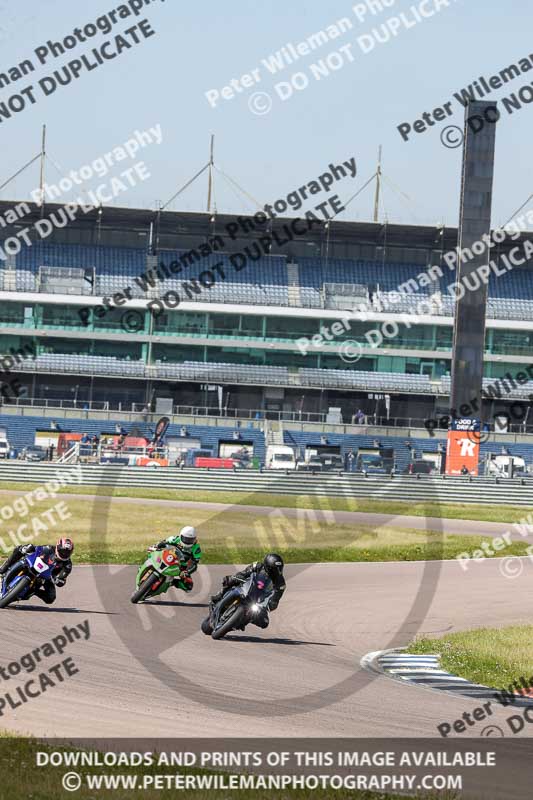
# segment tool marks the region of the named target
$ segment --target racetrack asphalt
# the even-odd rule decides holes
[[[465,573],[456,561],[291,565],[287,568],[288,590],[266,631],[251,626],[217,643],[198,630],[210,594],[231,567],[200,567],[191,596],[173,589],[158,601],[135,607],[129,602],[136,571],[132,566],[78,566],[52,608],[33,600],[1,611],[2,664],[6,665],[62,633],[62,628],[89,620],[91,640],[70,643],[62,658],[72,657],[79,673],[15,710],[5,707],[0,726],[11,731],[49,737],[298,736],[399,737],[438,736],[437,726],[479,706],[477,701],[404,685],[360,668],[360,659],[371,651],[407,645],[417,633],[436,635],[472,627],[507,625],[531,621],[533,566],[530,559],[521,559],[522,574],[513,579],[503,577],[500,558],[472,563]],[[36,672],[0,682],[1,696],[62,660],[55,655],[42,662]],[[495,707],[489,722],[503,726],[510,709]],[[462,736],[479,736],[484,723],[477,723]]]

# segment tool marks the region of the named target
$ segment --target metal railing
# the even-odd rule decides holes
[[[171,416],[213,417],[244,420],[255,420],[260,421],[266,419],[277,421],[289,421],[311,423],[326,423],[327,413],[321,412],[275,411],[260,409],[250,409],[222,408],[215,406],[176,405],[172,406]],[[95,411],[126,413],[133,413],[142,416],[151,417],[162,413],[153,411],[144,403],[113,401],[87,401],[67,399],[43,398],[26,398],[22,397],[13,399],[7,406],[63,411],[70,411],[75,410],[81,413]]]
[[[326,412],[284,411],[257,409],[220,408],[216,406],[173,405],[171,412],[167,412],[169,416],[180,417],[189,417],[196,419],[250,421],[260,424],[266,420],[290,423],[298,427],[311,424],[326,426],[333,428],[354,428],[354,434],[360,431],[363,435],[370,428],[380,428],[429,431],[433,426],[427,422],[435,423],[432,434],[445,436],[448,427],[441,426],[440,417],[390,417],[370,414],[358,419],[356,414],[340,423],[328,422]],[[10,408],[33,409],[37,412],[53,411],[58,418],[67,418],[67,412],[77,411],[81,417],[87,418],[91,412],[106,412],[110,419],[112,414],[134,414],[142,421],[152,421],[164,413],[150,410],[146,404],[133,402],[95,401],[85,401],[65,399],[25,398],[13,398],[12,402],[0,406],[0,413],[9,413]],[[533,434],[533,418],[530,422],[510,423],[507,431],[495,431],[492,423],[490,434],[504,437],[509,434],[528,435]]]

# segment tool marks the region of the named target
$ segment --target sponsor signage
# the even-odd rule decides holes
[[[480,444],[479,440],[480,420],[476,418],[457,418],[452,421],[450,430],[448,431],[446,461],[446,474],[451,476],[464,475],[478,476],[479,472],[479,456]]]

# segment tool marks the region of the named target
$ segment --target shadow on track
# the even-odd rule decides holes
[[[114,615],[120,615],[120,612],[111,612],[88,610],[73,608],[55,608],[44,605],[17,605],[16,603],[8,606],[5,610],[28,611],[32,611],[50,613],[84,614],[91,615],[103,615],[107,616]]]
[[[210,604],[202,603],[193,603],[183,602],[161,601],[149,600],[144,602],[140,605],[153,606],[162,606],[190,608],[208,608]]]
[[[336,645],[331,643],[307,641],[295,640],[283,638],[267,638],[256,636],[245,635],[241,636],[230,635],[226,635],[221,641],[241,642],[250,643],[272,644],[296,646],[305,645],[313,645],[320,646],[335,647]]]

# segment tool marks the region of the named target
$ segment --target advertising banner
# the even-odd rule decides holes
[[[451,428],[448,432],[446,462],[446,474],[451,476],[460,475],[478,475],[479,465],[480,435],[480,420],[473,418],[460,418],[452,421]]]

